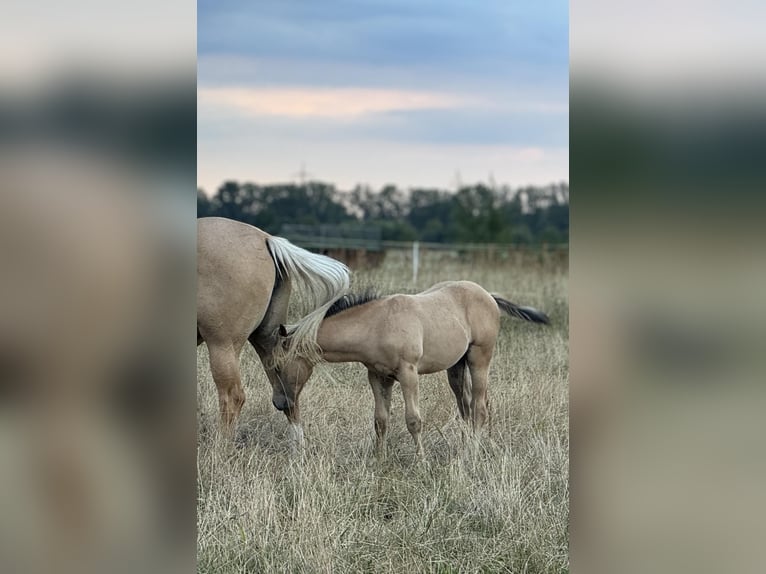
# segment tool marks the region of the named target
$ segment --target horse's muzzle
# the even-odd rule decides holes
[[[285,398],[278,400],[272,400],[272,403],[275,408],[276,409],[282,412],[289,411],[292,407],[292,402]]]

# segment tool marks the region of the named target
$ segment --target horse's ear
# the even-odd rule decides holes
[[[278,331],[280,336],[285,337],[289,336],[288,335],[288,332],[284,324],[280,324],[279,327]]]

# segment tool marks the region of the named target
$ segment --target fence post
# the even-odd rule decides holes
[[[414,286],[417,282],[419,263],[419,242],[415,241],[412,245],[412,265],[413,277],[412,281]]]

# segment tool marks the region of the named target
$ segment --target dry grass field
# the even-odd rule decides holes
[[[445,373],[420,377],[420,394],[425,462],[415,462],[414,446],[405,425],[401,393],[395,385],[387,460],[379,464],[374,456],[373,399],[363,366],[356,364],[320,365],[300,396],[307,445],[301,463],[288,457],[285,417],[271,406],[271,388],[253,351],[248,346],[243,354],[242,369],[247,399],[240,420],[236,447],[222,442],[217,433],[217,400],[204,345],[199,347],[197,357],[199,420],[198,457],[198,572],[393,572],[398,574],[416,572],[568,572],[568,273],[565,267],[536,260],[488,263],[442,254],[423,253],[417,287],[411,284],[411,266],[404,254],[391,251],[378,269],[355,272],[354,287],[374,286],[384,293],[417,291],[446,279],[469,279],[520,304],[538,307],[551,317],[552,326],[544,327],[504,317],[490,372],[488,392],[491,418],[475,449],[464,444],[456,407]]]

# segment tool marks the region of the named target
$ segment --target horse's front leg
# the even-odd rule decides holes
[[[416,446],[416,456],[422,460],[423,455],[423,450],[421,438],[422,424],[418,403],[419,394],[418,389],[418,374],[415,365],[411,363],[402,363],[398,371],[397,378],[399,380],[403,395],[405,406],[405,418],[408,430],[412,436]]]
[[[386,439],[391,406],[391,392],[393,381],[368,369],[368,379],[373,393],[375,405],[374,421],[374,425],[376,436],[376,455],[379,460],[384,460],[386,456]]]
[[[235,343],[229,344],[214,342],[208,342],[211,373],[218,392],[222,433],[229,439],[233,438],[236,423],[245,400],[245,394],[241,383],[239,357],[241,346]]]
[[[300,413],[297,396],[291,408],[284,411],[288,421],[287,437],[290,450],[291,457],[296,458],[302,454],[304,445],[304,433],[302,424],[300,418]]]

